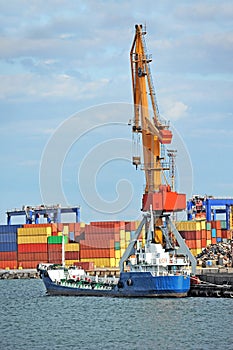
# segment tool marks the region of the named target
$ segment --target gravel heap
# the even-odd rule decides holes
[[[228,267],[232,267],[233,263],[232,255],[233,247],[233,241],[229,241],[228,243],[224,243],[222,242],[215,244],[208,245],[202,252],[196,256],[197,262],[200,265],[202,265],[202,267],[206,267],[208,265],[207,261],[211,261],[215,263],[217,265]]]

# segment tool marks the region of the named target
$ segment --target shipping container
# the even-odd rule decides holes
[[[48,237],[48,244],[62,244],[63,238],[63,236],[52,236]],[[64,236],[64,242],[67,243],[68,243],[68,237],[66,236]]]
[[[6,252],[17,251],[17,243],[15,242],[3,242],[1,243],[0,244],[0,252]]]
[[[34,252],[46,252],[48,251],[48,247],[47,243],[31,243],[29,244],[18,244],[18,251],[19,253]]]
[[[17,242],[17,236],[16,232],[9,232],[7,233],[0,233],[0,243],[15,242]]]

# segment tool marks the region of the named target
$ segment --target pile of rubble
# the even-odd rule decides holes
[[[201,253],[196,256],[197,261],[197,265],[201,265],[203,267],[218,265],[219,266],[229,267],[233,267],[233,241],[229,241],[228,243],[223,243],[221,242],[216,244],[208,245]]]

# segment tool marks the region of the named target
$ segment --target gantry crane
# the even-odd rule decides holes
[[[153,251],[153,244],[161,243],[171,253],[176,251],[187,256],[190,259],[193,273],[195,274],[196,262],[189,249],[170,218],[169,214],[186,209],[186,198],[185,194],[178,194],[169,184],[165,176],[165,170],[169,170],[169,166],[165,164],[164,158],[161,154],[161,150],[165,144],[170,144],[172,140],[172,133],[169,129],[169,125],[161,121],[159,114],[149,63],[152,61],[151,56],[147,55],[144,37],[146,33],[141,25],[135,25],[135,34],[130,54],[133,93],[134,111],[134,117],[132,129],[137,151],[139,151],[138,143],[142,137],[143,155],[143,164],[139,152],[133,156],[133,163],[136,167],[141,166],[145,173],[146,183],[142,201],[143,218],[136,231],[134,236],[120,261],[120,270],[123,271],[124,264],[135,251],[135,245],[145,225],[146,241],[145,251]],[[148,102],[151,102],[151,109]],[[152,115],[149,113],[152,108]]]

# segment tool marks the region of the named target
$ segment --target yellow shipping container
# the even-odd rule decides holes
[[[18,237],[21,236],[30,236],[28,235],[35,236],[47,236],[45,237],[51,236],[52,232],[51,227],[35,227],[33,228],[19,228],[17,231]]]
[[[203,220],[200,222],[201,226],[201,230],[205,230],[206,228],[206,222],[207,221]]]
[[[206,241],[206,244],[207,246],[212,244],[212,240],[210,239]]]
[[[86,258],[84,259],[80,259],[81,262],[93,262],[96,267],[110,267],[110,259],[116,259],[114,258]]]
[[[115,257],[116,259],[120,259],[121,257],[121,251],[119,250],[115,250]]]
[[[116,260],[117,259],[113,258],[108,259],[110,260],[110,265],[108,266],[112,267],[116,267]]]
[[[86,224],[84,222],[80,222],[80,228],[85,228]]]
[[[36,243],[47,243],[47,236],[41,236],[43,235],[34,236],[30,235],[28,236],[19,236],[17,240],[18,245],[19,244]]]
[[[120,249],[120,253],[121,257],[122,257],[125,251],[125,249]]]
[[[74,264],[75,263],[80,261],[78,260],[65,260],[65,265],[68,266],[73,266]]]
[[[125,240],[125,230],[122,230],[121,228],[120,233],[120,240]]]
[[[126,242],[124,241],[120,241],[120,249],[125,249],[126,247]]]
[[[191,252],[194,257],[198,254],[197,251],[197,249],[190,249]]]
[[[79,251],[80,247],[79,248],[79,243],[68,243],[66,244],[65,245],[65,251]]]
[[[130,231],[126,231],[125,234],[125,239],[126,241],[130,241],[131,237],[131,232]]]

